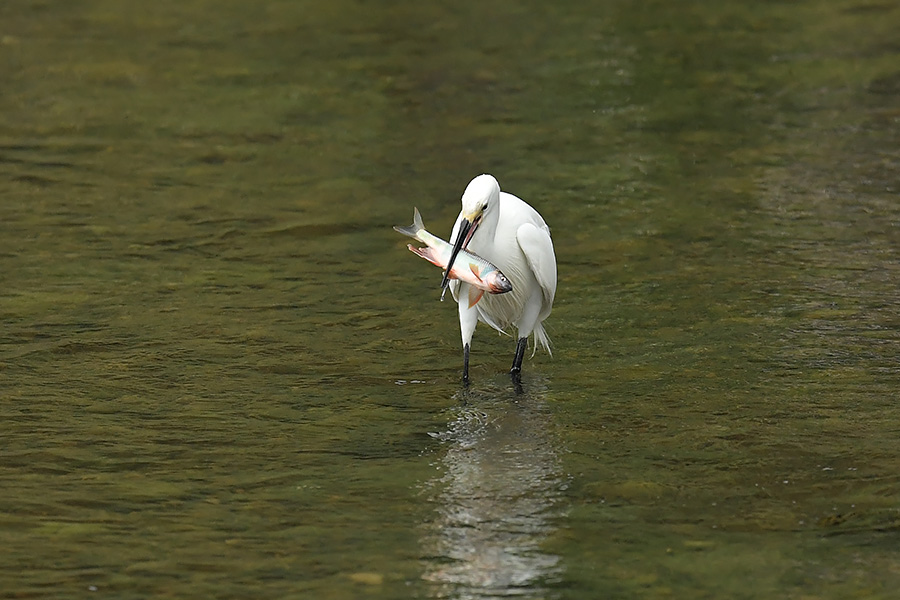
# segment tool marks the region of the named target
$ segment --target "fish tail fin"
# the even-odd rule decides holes
[[[413,225],[419,230],[424,230],[425,228],[422,218],[417,208],[418,207],[414,207],[414,220]]]
[[[417,208],[414,208],[414,220],[412,225],[404,227],[402,226],[394,226],[393,229],[402,234],[413,238],[422,241],[418,236],[418,232],[425,229],[423,221]]]

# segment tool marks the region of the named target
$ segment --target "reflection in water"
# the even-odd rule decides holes
[[[446,452],[436,466],[444,473],[428,483],[426,492],[437,506],[436,516],[423,536],[423,552],[427,562],[424,579],[435,584],[433,596],[438,598],[547,597],[542,586],[560,575],[559,557],[542,551],[541,545],[553,528],[560,511],[558,501],[565,484],[555,440],[546,427],[548,416],[543,399],[534,394],[514,397],[501,394],[469,399],[468,405],[455,409],[447,431],[433,435],[446,445]]]

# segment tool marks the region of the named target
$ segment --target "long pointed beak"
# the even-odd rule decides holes
[[[466,245],[471,237],[471,233],[474,233],[474,224],[463,216],[460,221],[461,225],[457,237],[454,241],[452,250],[449,261],[444,272],[441,284],[441,289],[446,289],[449,282],[449,276],[456,258],[461,249]]]

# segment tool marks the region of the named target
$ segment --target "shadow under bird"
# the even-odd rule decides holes
[[[469,363],[471,340],[479,320],[504,333],[511,328],[517,329],[517,345],[510,373],[513,382],[518,385],[521,380],[521,368],[529,337],[534,336],[534,352],[539,344],[550,354],[550,341],[543,324],[551,312],[557,284],[557,265],[549,228],[543,218],[533,207],[514,195],[501,191],[497,181],[492,175],[484,174],[476,177],[468,184],[461,198],[462,208],[451,233],[452,248],[441,284],[442,289],[449,288],[458,305],[460,328],[463,347],[463,383],[469,383]],[[485,295],[480,302],[470,303],[472,284],[452,274],[459,272],[456,264],[462,252],[473,253],[496,266],[507,278],[512,288],[508,293]]]

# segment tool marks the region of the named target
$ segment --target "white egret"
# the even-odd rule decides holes
[[[501,191],[497,181],[492,175],[484,174],[472,179],[461,198],[462,209],[456,221],[450,239],[454,248],[441,285],[445,289],[449,285],[452,295],[458,301],[460,328],[464,354],[463,382],[467,384],[471,338],[479,320],[502,332],[514,326],[517,330],[517,346],[510,374],[514,383],[520,383],[521,366],[529,337],[534,334],[534,351],[539,344],[550,353],[550,342],[542,323],[551,313],[557,282],[557,266],[549,228],[542,217],[533,207],[514,195]],[[477,304],[470,306],[468,284],[447,278],[460,249],[466,249],[488,260],[498,267],[512,284],[512,291],[501,295],[485,294]]]

